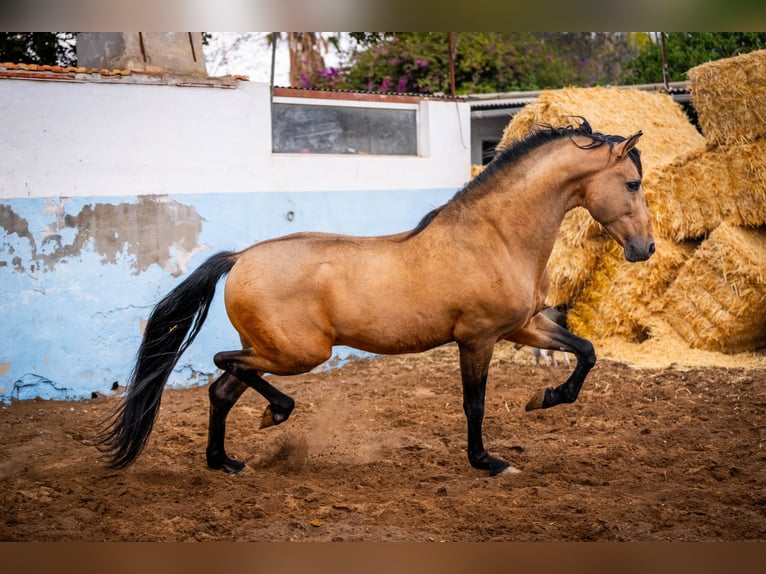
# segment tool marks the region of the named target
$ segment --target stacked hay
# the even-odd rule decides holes
[[[679,337],[693,348],[734,353],[766,348],[766,284],[763,279],[766,266],[766,51],[759,51],[732,58],[706,63],[689,71],[693,103],[707,142],[706,150],[680,159],[645,181],[647,196],[655,207],[653,215],[659,233],[677,240],[692,237],[706,238],[694,255],[679,272],[677,278],[653,308],[653,315],[649,321],[653,335],[661,337]]]
[[[528,134],[541,124],[560,126],[579,123],[576,116],[586,117],[594,131],[628,136],[642,129],[644,135],[638,143],[646,176],[672,161],[676,156],[704,149],[704,140],[688,120],[681,109],[668,95],[629,89],[595,87],[591,88],[571,88],[542,92],[539,97],[514,116],[506,128],[497,150],[501,151]],[[560,230],[548,267],[551,283],[547,304],[573,303],[588,284],[592,270],[597,268],[607,249],[613,242],[584,209],[575,209],[567,214]]]
[[[569,315],[569,327],[574,332],[590,338],[601,339],[617,336],[629,341],[642,341],[648,337],[648,327],[654,307],[675,279],[681,269],[694,252],[697,244],[693,242],[677,242],[657,237],[656,242],[657,250],[654,256],[647,261],[639,264],[630,263],[625,260],[622,248],[612,241],[609,247],[599,259],[598,264]]]
[[[653,314],[648,322],[658,334],[669,332],[664,326],[669,326],[693,348],[734,353],[758,349],[766,345],[766,229],[750,229],[723,223],[713,231],[679,272],[677,277],[664,294],[649,307]]]
[[[707,141],[713,145],[727,145],[747,143],[766,136],[766,49],[738,56],[706,63],[689,70],[688,74],[692,87],[692,94],[694,106],[698,113],[699,122]]]
[[[651,210],[654,229],[657,234],[679,241],[691,238],[705,237],[723,222],[743,226],[757,226],[766,223],[766,139],[752,142],[728,146],[712,147],[706,150],[696,150],[647,175],[643,180]]]
[[[585,208],[578,207],[567,213],[557,233],[557,238],[547,266],[550,279],[550,285],[546,303],[552,306],[563,304],[570,305],[575,301],[586,285],[592,272],[597,266],[601,254],[608,248],[610,240],[601,227],[592,218]]]

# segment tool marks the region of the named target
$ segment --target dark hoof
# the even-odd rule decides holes
[[[245,463],[231,459],[228,459],[226,463],[220,469],[228,474],[235,475],[239,474],[240,472],[244,470],[246,466]]]
[[[222,461],[218,462],[208,460],[208,467],[214,470],[221,470],[228,474],[235,475],[240,473],[245,467],[245,463],[226,457]]]
[[[490,471],[490,476],[495,476],[503,474],[518,474],[522,472],[521,470],[510,465],[506,463],[504,467],[500,470],[496,472]]]
[[[509,468],[511,468],[509,463],[499,459],[490,458],[489,476],[496,476],[504,472]]]
[[[469,460],[472,466],[477,469],[489,471],[489,476],[496,476],[500,474],[514,474],[520,472],[505,461],[491,456],[484,452],[484,455],[474,460]]]

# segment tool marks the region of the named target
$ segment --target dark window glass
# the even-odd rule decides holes
[[[272,107],[272,148],[275,153],[353,154],[386,155],[417,155],[417,140],[416,109],[371,108],[274,103]]]

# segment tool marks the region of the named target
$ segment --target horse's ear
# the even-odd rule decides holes
[[[629,137],[625,140],[615,146],[616,158],[618,161],[624,159],[627,155],[636,145],[639,139],[642,135],[642,131],[638,131],[638,132]]]

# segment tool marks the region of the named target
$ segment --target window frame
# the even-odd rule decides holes
[[[270,131],[271,145],[271,154],[279,156],[291,155],[302,156],[315,156],[362,157],[408,158],[427,157],[427,127],[424,121],[424,114],[421,105],[421,101],[414,98],[403,97],[399,99],[412,101],[378,101],[365,99],[347,98],[339,97],[335,99],[286,96],[273,96],[271,103],[271,113],[272,127]],[[354,108],[411,111],[415,111],[415,140],[416,150],[415,154],[392,154],[350,153],[332,152],[328,153],[318,152],[282,152],[274,150],[273,117],[273,104],[297,105],[315,107]]]

